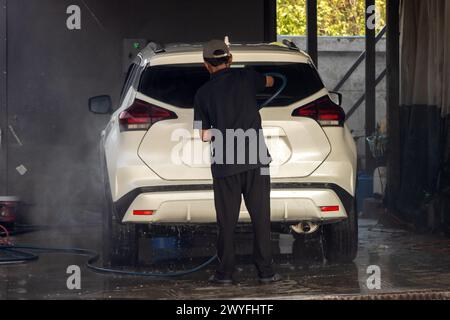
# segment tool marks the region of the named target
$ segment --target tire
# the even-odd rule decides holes
[[[109,182],[107,176],[106,170],[104,170],[104,191],[103,220],[102,226],[103,242],[102,251],[103,263],[105,267],[126,266],[133,266],[137,265],[138,259],[138,237],[137,226],[133,224],[124,224],[119,221],[113,203],[110,190]]]
[[[336,223],[323,226],[322,234],[324,254],[328,262],[335,263],[350,263],[356,258],[358,245],[358,222],[355,199],[351,197],[345,201],[343,201],[348,215],[346,220]]]

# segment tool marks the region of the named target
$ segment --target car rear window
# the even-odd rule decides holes
[[[192,108],[195,95],[198,89],[206,82],[210,79],[209,74],[202,64],[179,64],[175,65],[169,65],[151,66],[146,69],[141,79],[139,87],[140,92],[154,99],[182,108]],[[280,73],[286,76],[288,80],[287,86],[280,95],[266,107],[282,106],[286,106],[295,102],[303,99],[315,93],[324,87],[324,86],[317,72],[311,65],[304,63],[235,63],[231,68],[252,68],[261,73]],[[257,95],[258,103],[262,103],[270,97],[278,89],[281,84],[281,80],[276,79],[275,86],[264,91]]]

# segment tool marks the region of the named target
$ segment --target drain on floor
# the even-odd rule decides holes
[[[326,296],[320,299],[327,300],[450,300],[450,292],[446,291],[415,291],[411,292],[405,292],[385,293],[365,295],[344,295],[330,296]]]

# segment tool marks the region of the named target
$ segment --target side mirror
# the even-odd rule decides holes
[[[330,92],[329,93],[330,99],[336,104],[340,106],[342,105],[342,101],[343,97],[341,93],[332,91]]]
[[[112,104],[111,97],[108,95],[103,95],[99,96],[93,97],[89,99],[89,108],[90,112],[97,114],[111,114],[112,112]]]

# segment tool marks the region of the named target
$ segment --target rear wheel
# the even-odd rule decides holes
[[[105,266],[128,266],[137,264],[138,256],[138,237],[137,226],[133,224],[123,224],[119,221],[113,205],[109,184],[106,173],[105,174],[104,192],[105,196],[103,210],[103,249],[103,262]]]
[[[349,198],[344,205],[348,215],[347,219],[338,223],[331,224],[323,226],[323,245],[325,257],[329,262],[333,262],[346,263],[351,262],[356,258],[358,243],[358,226],[355,199],[353,198]]]

